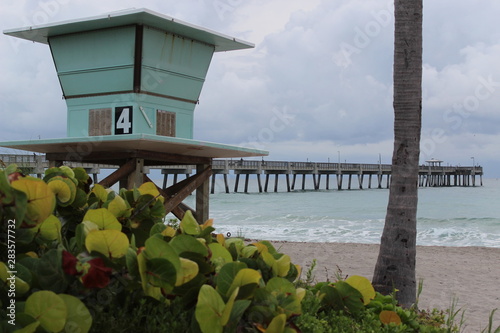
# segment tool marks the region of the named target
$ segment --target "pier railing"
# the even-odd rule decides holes
[[[305,189],[305,182],[306,176],[312,176],[315,190],[319,189],[322,175],[326,176],[326,183],[325,188],[329,189],[331,175],[336,176],[338,190],[343,189],[343,178],[348,177],[347,189],[351,189],[353,175],[357,177],[358,188],[362,189],[365,185],[364,176],[368,177],[368,188],[372,188],[372,176],[376,176],[376,188],[389,188],[390,182],[392,165],[388,164],[342,163],[291,161],[276,161],[232,159],[214,159],[212,163],[212,192],[215,185],[215,178],[217,174],[223,174],[226,192],[230,192],[227,177],[231,172],[236,175],[235,192],[237,192],[240,175],[245,175],[245,191],[247,190],[249,175],[256,175],[260,192],[267,191],[270,174],[275,176],[275,192],[278,188],[278,175],[285,175],[288,191],[294,190],[297,176],[302,176],[302,189]],[[476,186],[476,176],[479,176],[481,186],[482,184],[483,167],[479,166],[449,166],[421,165],[419,169],[419,186]],[[0,164],[8,165],[14,163],[25,169],[27,173],[34,174],[41,176],[49,165],[44,155],[28,154],[0,154]],[[149,173],[149,169],[160,169],[164,177],[164,187],[166,186],[168,174],[173,174],[175,182],[179,174],[191,174],[196,168],[190,165],[159,165],[144,167],[144,173]],[[93,174],[95,182],[101,169],[116,169],[114,165],[69,162],[68,166],[85,168],[89,174]],[[265,187],[261,187],[260,174],[266,175]],[[292,183],[288,178],[293,175]]]

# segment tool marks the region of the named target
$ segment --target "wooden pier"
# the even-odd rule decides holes
[[[259,192],[278,191],[280,177],[286,181],[286,191],[303,190],[309,190],[330,189],[330,178],[336,178],[336,186],[337,190],[352,189],[375,188],[389,188],[391,179],[391,164],[327,163],[250,160],[213,159],[212,164],[211,194],[215,192],[217,175],[222,175],[223,179],[224,192],[229,193],[231,189],[228,177],[232,172],[234,176],[234,183],[233,192],[249,192],[250,175],[255,175]],[[420,187],[473,186],[482,186],[483,167],[479,166],[440,166],[430,163],[429,165],[420,165],[418,183]],[[0,160],[6,165],[15,163],[27,173],[41,176],[49,165],[44,155],[4,155],[0,154]],[[180,175],[188,177],[197,169],[195,165],[159,165],[144,167],[144,173],[148,174],[151,169],[160,169],[163,176],[163,188],[167,187],[169,175],[173,176],[173,184],[177,183]],[[67,162],[70,167],[84,167],[91,176],[97,184],[97,177],[101,169],[116,169],[118,166],[113,165]],[[307,188],[306,177],[312,177],[312,188]],[[243,183],[242,189],[239,182]],[[260,176],[265,176],[264,180]],[[323,184],[321,179],[325,179]]]

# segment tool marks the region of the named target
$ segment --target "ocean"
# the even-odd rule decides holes
[[[225,193],[222,181],[217,181],[214,194],[210,195],[210,217],[214,219],[214,226],[217,232],[245,238],[305,242],[379,243],[384,223],[389,189],[366,189],[337,190],[335,177],[330,177],[330,190],[326,190],[323,178],[320,191],[308,190],[313,188],[311,179],[306,179],[306,190],[297,190],[297,187],[301,188],[301,176],[297,177],[296,190],[291,192],[286,192],[284,176],[280,176],[278,192],[259,193],[255,176],[250,176],[249,193],[234,193],[234,179],[230,179],[230,189],[232,193]],[[442,187],[420,188],[419,193],[417,232],[417,245],[434,246],[479,246],[500,248],[500,179],[483,179],[483,186],[469,187]],[[194,206],[194,196],[190,196],[185,203]],[[269,191],[274,191],[274,176],[271,177]],[[243,191],[244,181],[240,180],[239,191]],[[353,179],[353,188],[357,188],[357,179]]]

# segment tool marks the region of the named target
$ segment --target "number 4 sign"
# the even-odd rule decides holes
[[[132,134],[132,106],[127,106],[125,107],[116,107],[115,110],[115,135],[128,134]]]

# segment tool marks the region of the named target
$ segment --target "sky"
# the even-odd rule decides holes
[[[94,16],[125,9],[145,8],[255,44],[255,48],[214,54],[195,112],[194,139],[268,150],[267,160],[363,163],[390,163],[393,146],[392,74],[394,21],[393,16],[393,1],[381,0],[247,0],[141,0],[100,1],[90,0],[3,0],[0,4],[0,29],[4,30]],[[443,160],[443,165],[482,165],[487,178],[500,178],[500,27],[497,22],[500,9],[499,0],[441,0],[424,2],[423,111],[420,163],[432,158]],[[66,137],[66,108],[48,46],[18,39],[1,34],[0,42],[0,141],[43,139]],[[0,148],[0,153],[11,153],[6,148]]]

